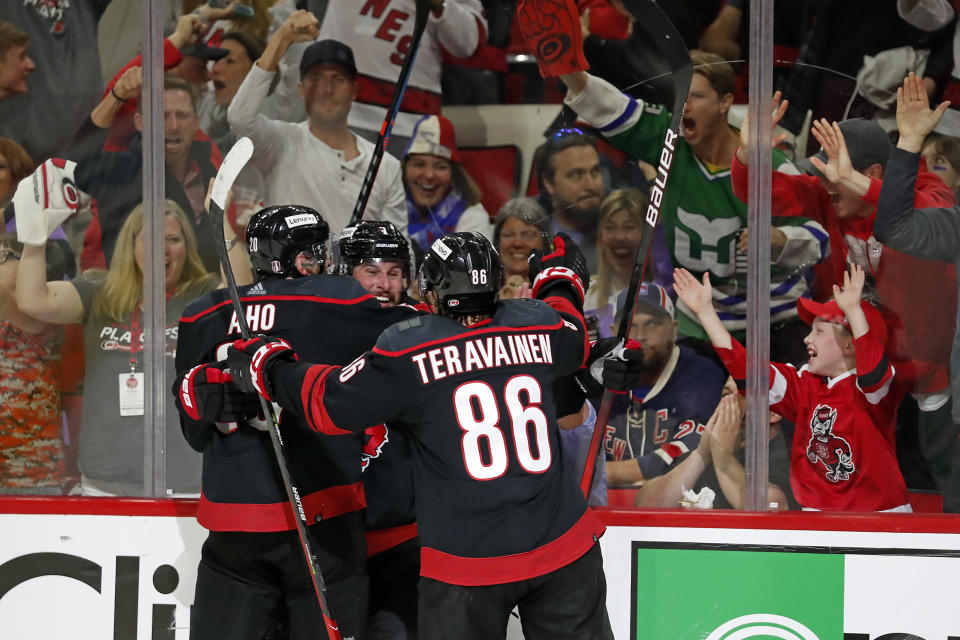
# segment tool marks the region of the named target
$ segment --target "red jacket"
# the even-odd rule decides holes
[[[888,327],[889,338],[886,349],[896,366],[900,380],[908,383],[910,392],[930,392],[944,390],[949,386],[949,358],[953,337],[953,317],[957,303],[956,273],[952,264],[922,260],[880,245],[872,235],[875,212],[882,182],[873,178],[868,193],[862,198],[874,207],[870,217],[841,219],[835,215],[830,196],[820,184],[818,177],[807,175],[790,175],[774,171],[772,178],[772,214],[780,216],[805,216],[821,223],[830,235],[831,259],[817,266],[815,290],[820,298],[830,297],[833,284],[841,284],[851,246],[870,254],[868,274],[875,278],[878,301],[883,308]],[[957,204],[954,194],[942,180],[922,166],[916,182],[915,207],[947,207]],[[748,168],[734,158],[731,170],[732,189],[735,195],[746,203]],[[880,254],[870,253],[871,247]]]
[[[896,409],[903,397],[892,385],[894,373],[875,334],[871,331],[856,340],[856,368],[831,379],[810,373],[805,366],[798,371],[791,365],[771,363],[769,396],[772,410],[796,423],[790,457],[790,482],[795,497],[802,507],[839,511],[875,511],[891,509],[905,505],[908,500],[906,485],[899,469],[895,452]],[[746,375],[746,353],[742,345],[734,340],[731,349],[716,349],[731,375],[741,384]]]

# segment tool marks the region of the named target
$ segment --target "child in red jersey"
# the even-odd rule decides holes
[[[844,276],[843,288],[833,285],[834,299],[825,304],[802,298],[798,300],[799,316],[812,327],[804,341],[810,358],[799,370],[788,364],[771,363],[769,396],[771,409],[796,423],[791,452],[791,485],[798,502],[806,509],[856,511],[910,511],[906,487],[895,456],[895,420],[900,397],[891,387],[895,372],[883,351],[888,331],[878,310],[861,299],[865,272],[854,264]],[[679,299],[696,315],[727,368],[742,390],[746,371],[746,350],[725,330],[712,305],[712,290],[707,273],[701,282],[684,269],[676,269],[674,286]]]

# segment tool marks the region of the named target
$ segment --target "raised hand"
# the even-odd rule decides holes
[[[315,40],[319,34],[319,22],[315,15],[309,11],[305,10],[298,10],[289,17],[280,28],[290,43],[301,42],[309,42]]]
[[[738,437],[741,429],[743,416],[735,395],[727,395],[722,397],[714,415],[717,419],[712,434],[713,441],[711,445],[712,451],[716,453],[718,447],[727,453],[732,455],[736,449]]]
[[[737,159],[744,165],[748,164],[748,150],[750,141],[749,134],[749,128],[750,124],[748,114],[745,116],[740,129],[740,145],[736,152]],[[773,107],[773,111],[771,117],[771,133],[775,129],[784,116],[789,105],[789,100],[782,100],[782,92],[776,91],[772,99]],[[786,134],[782,133],[780,134],[772,135],[771,146],[776,147],[787,138]]]
[[[850,179],[855,171],[852,165],[843,134],[837,122],[829,123],[824,117],[819,120],[813,122],[812,132],[815,138],[821,145],[827,156],[827,164],[815,156],[809,158],[814,167],[820,171],[828,181],[835,183]]]
[[[579,13],[573,0],[520,0],[516,9],[518,24],[523,35],[537,60],[540,72],[543,77],[561,76],[576,71],[584,71],[589,68],[582,50],[582,33]]]
[[[142,88],[142,69],[140,65],[129,67],[117,80],[113,87],[114,94],[121,100],[126,101],[140,96]]]
[[[911,72],[905,79],[903,84],[897,91],[897,106],[896,117],[900,138],[897,147],[916,153],[921,150],[924,139],[936,127],[951,102],[944,101],[934,109],[930,110],[927,93],[922,80]]]
[[[207,24],[201,16],[195,13],[189,13],[183,15],[178,18],[174,33],[169,36],[169,40],[177,49],[181,49],[187,45],[194,44],[207,29]]]
[[[835,284],[833,286],[833,290],[834,298],[838,306],[845,314],[849,318],[852,313],[860,311],[860,303],[865,280],[865,274],[863,269],[859,265],[851,264],[848,271],[844,271],[844,281],[842,289]]]
[[[712,308],[712,288],[708,272],[704,272],[702,283],[687,270],[683,268],[674,269],[674,289],[678,297],[694,314],[698,315]]]

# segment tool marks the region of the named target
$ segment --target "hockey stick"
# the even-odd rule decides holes
[[[415,20],[409,48],[398,76],[393,94],[365,175],[349,222],[347,227],[355,226],[362,218],[372,190],[373,183],[377,175],[383,155],[387,146],[396,116],[406,89],[412,67],[417,54],[431,9],[431,0],[415,0]]]
[[[225,276],[227,287],[242,337],[249,340],[252,336],[238,292],[235,278],[229,259],[223,229],[223,216],[228,193],[237,176],[253,154],[253,145],[249,138],[243,137],[238,140],[224,159],[217,174],[211,194],[210,213],[208,220],[215,237],[218,257]],[[276,415],[272,406],[259,395],[261,410],[272,426],[270,433],[273,449],[289,502],[293,509],[300,543],[324,620],[329,640],[340,640],[341,636],[327,604],[325,594],[326,588],[318,565],[310,545],[307,529],[308,523],[300,498],[300,493],[292,478]]]
[[[617,334],[622,348],[628,336],[637,302],[637,296],[643,279],[671,168],[693,70],[690,55],[681,37],[669,19],[653,0],[624,0],[624,6],[636,17],[635,28],[640,27],[657,43],[659,50],[670,69],[675,91],[672,115],[669,127],[666,132],[657,170],[657,177],[654,183],[646,216],[648,227],[643,235],[629,283],[625,300],[630,301],[629,314],[626,307],[620,321]],[[605,389],[603,394],[580,483],[583,494],[587,498],[591,487],[600,444],[610,416],[614,393]]]

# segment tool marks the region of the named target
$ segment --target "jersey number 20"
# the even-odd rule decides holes
[[[499,429],[500,417],[500,406],[493,388],[485,382],[473,381],[459,386],[454,393],[454,405],[460,427],[463,431],[462,448],[465,467],[470,476],[477,480],[490,480],[502,476],[508,468],[508,450],[503,430]],[[510,418],[512,435],[519,464],[529,473],[541,473],[550,468],[551,460],[547,418],[541,408],[542,392],[539,382],[531,376],[519,375],[508,380],[503,390],[503,400]],[[521,392],[525,393],[530,404],[524,405],[520,398]],[[481,454],[481,441],[486,447],[488,455]],[[531,432],[527,425],[532,425],[533,443],[530,438]]]

